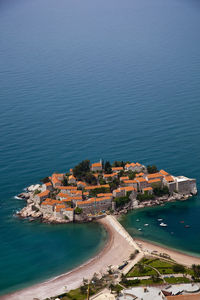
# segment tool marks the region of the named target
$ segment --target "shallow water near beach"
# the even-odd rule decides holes
[[[13,198],[25,187],[38,182],[40,178],[44,177],[55,171],[64,172],[83,159],[90,158],[93,162],[100,159],[140,161],[145,164],[154,164],[176,175],[184,175],[197,178],[198,188],[200,177],[200,41],[199,37],[200,19],[200,3],[196,0],[126,0],[95,1],[49,0],[0,0],[0,168],[0,290],[1,294],[50,278],[71,269],[94,255],[106,242],[106,232],[97,224],[75,224],[58,226],[29,222],[15,218],[13,214],[24,205],[23,200]],[[170,204],[163,207],[147,209],[129,214],[123,224],[134,234],[182,250],[200,254],[200,240],[199,236],[200,216],[199,195],[185,202]],[[168,224],[168,228],[161,228],[156,221],[158,217],[164,219]],[[146,223],[151,224],[140,232],[133,229]],[[181,219],[191,226],[188,230],[180,223]],[[139,226],[136,222],[136,218],[143,219]]]

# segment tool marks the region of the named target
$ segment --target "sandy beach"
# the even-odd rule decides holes
[[[99,253],[93,258],[84,264],[77,268],[67,273],[54,278],[42,283],[37,284],[19,291],[9,294],[0,297],[1,300],[33,300],[34,297],[41,300],[51,296],[55,296],[60,294],[66,291],[65,286],[69,290],[79,287],[82,283],[83,279],[84,278],[88,279],[92,277],[95,272],[104,273],[109,265],[119,265],[129,258],[130,254],[135,250],[134,246],[132,245],[110,224],[109,219],[110,215],[98,221],[105,227],[109,235],[108,241],[103,250]]]
[[[178,263],[182,264],[186,266],[190,266],[193,264],[200,264],[200,258],[186,254],[182,253],[182,252],[165,247],[157,245],[151,242],[144,241],[139,239],[135,239],[136,242],[142,246],[142,250],[143,250],[145,254],[147,254],[153,251],[157,251],[160,253],[165,253],[167,254],[174,260]]]
[[[134,252],[139,244],[140,253],[136,256],[135,261],[131,261],[131,263],[126,267],[129,268],[142,258],[144,254],[149,254],[153,251],[157,251],[160,253],[167,253],[174,260],[178,263],[190,266],[193,264],[200,264],[200,258],[195,257],[167,248],[159,246],[155,244],[137,239],[133,240],[122,226],[111,216],[107,216],[97,221],[104,226],[108,233],[108,240],[103,250],[94,257],[82,265],[67,273],[61,275],[49,280],[15,292],[7,295],[0,296],[0,300],[32,300],[35,298],[42,300],[48,297],[55,296],[63,293],[72,289],[79,287],[82,284],[83,278],[88,279],[92,278],[94,272],[103,274],[110,265],[116,266],[121,264],[129,258],[130,254]]]

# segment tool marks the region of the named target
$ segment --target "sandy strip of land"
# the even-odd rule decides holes
[[[190,266],[193,264],[200,264],[200,258],[186,254],[183,253],[176,250],[171,249],[166,247],[157,245],[151,242],[144,241],[139,239],[135,239],[135,240],[138,244],[142,246],[142,248],[141,249],[145,252],[143,253],[148,254],[152,252],[153,251],[158,251],[158,253],[165,253],[169,255],[173,260],[180,264],[182,264],[186,266]]]
[[[114,266],[119,265],[129,258],[130,254],[134,252],[135,248],[123,235],[124,234],[118,232],[117,228],[110,223],[111,216],[106,216],[98,221],[104,226],[107,231],[109,235],[108,241],[106,245],[103,250],[99,253],[94,258],[77,268],[67,273],[47,281],[30,287],[7,295],[1,296],[0,299],[3,300],[9,299],[10,300],[33,300],[34,298],[41,299],[39,300],[49,297],[58,295],[66,291],[65,286],[69,290],[79,287],[82,284],[83,278],[90,279],[95,272],[104,273],[109,265],[113,265]]]

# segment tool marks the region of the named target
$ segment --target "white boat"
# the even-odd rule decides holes
[[[138,219],[135,221],[139,222],[141,220]]]
[[[163,219],[156,219],[159,221],[163,221]]]
[[[140,228],[137,230],[141,231],[143,229]]]
[[[162,222],[161,224],[160,222],[160,226],[163,227],[167,227],[167,224]]]
[[[149,226],[149,224],[144,224],[144,226]]]

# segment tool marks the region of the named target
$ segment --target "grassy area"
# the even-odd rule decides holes
[[[155,281],[152,280],[154,279],[149,278],[151,279],[145,279],[139,280],[141,279],[132,280],[128,280],[125,282],[121,282],[122,285],[126,287],[139,286],[144,286],[155,285],[162,284],[163,282],[163,280],[162,279],[158,279],[155,283]]]
[[[116,292],[118,294],[122,289],[123,291],[123,287],[121,285],[117,284],[115,285],[111,285],[110,287],[112,291],[112,292]]]
[[[156,273],[156,271],[149,267],[144,266],[141,270],[136,264],[135,268],[134,266],[133,269],[131,269],[127,275],[127,277],[137,277],[148,276],[155,275]]]
[[[82,292],[80,288],[76,288],[78,289],[71,290],[70,292],[64,293],[60,295],[59,294],[59,299],[66,300],[85,300],[87,296],[87,294]],[[45,300],[55,299],[58,297],[54,297],[52,298],[46,298]]]
[[[175,266],[175,264],[161,259],[143,259],[143,263],[147,265],[151,266],[155,268],[162,274],[169,274],[184,273],[182,272],[178,272],[178,271],[176,272],[173,267]]]
[[[190,283],[191,282],[188,278],[182,277],[168,277],[170,278],[165,278],[166,282],[170,284],[187,283]]]
[[[85,300],[86,298],[86,294],[81,292],[80,288],[77,289],[69,291],[71,292],[66,293],[66,295],[60,299],[65,300],[73,300],[71,299],[76,300],[74,299],[79,300]]]
[[[157,282],[155,282],[151,279],[144,279],[140,281],[140,285],[155,285],[163,283],[163,280],[162,279],[158,279]]]

